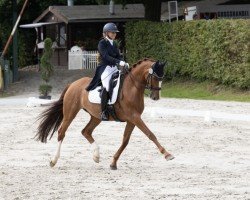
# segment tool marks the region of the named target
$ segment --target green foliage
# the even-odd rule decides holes
[[[129,62],[135,62],[140,59],[146,57],[150,57],[161,60],[167,60],[168,64],[166,72],[168,78],[173,78],[177,76],[184,77],[189,77],[201,81],[208,79],[213,80],[223,84],[243,88],[250,88],[250,28],[250,20],[212,20],[208,21],[202,20],[197,21],[168,23],[154,23],[145,21],[128,23],[126,26],[126,42],[128,53]]]
[[[141,22],[135,22],[127,23],[125,30],[125,32],[126,46],[128,51],[127,56],[129,58],[129,62],[136,62],[136,61],[145,57],[157,59],[159,59],[163,61],[167,59],[168,51],[170,47],[169,38],[170,40],[169,34],[170,36],[169,30],[166,24],[153,22],[143,21],[139,21]]]
[[[40,94],[41,94],[45,97],[49,96],[48,95],[52,90],[52,86],[47,84],[42,84],[39,86],[39,90]]]
[[[50,78],[53,74],[53,66],[50,62],[50,60],[52,56],[53,52],[52,47],[52,41],[50,38],[46,38],[44,41],[44,52],[42,57],[41,58],[41,77],[45,82],[46,84],[41,85],[39,89],[42,95],[47,96],[48,93],[51,92],[52,88],[48,83],[50,79]]]
[[[34,64],[37,60],[36,52],[34,51],[36,43],[36,33],[35,29],[27,29],[17,28],[18,36],[18,50],[19,56],[18,54],[19,67],[24,67],[28,65]],[[33,0],[28,2],[27,6],[23,14],[19,24],[28,24],[35,20],[45,10],[50,6],[57,5],[67,5],[67,0]],[[12,13],[12,0],[0,0],[0,52],[3,51],[4,46],[6,43],[11,32],[13,25],[12,18],[13,20]],[[86,1],[78,0],[74,0],[75,5],[82,5],[97,4],[95,0],[84,0]],[[19,14],[21,10],[25,0],[21,0],[17,2],[17,14]],[[10,46],[7,53],[5,57],[10,60],[12,56],[12,47]]]
[[[18,37],[18,59],[19,67],[22,68],[27,66],[30,65],[34,64],[34,61],[36,58],[35,52],[34,54],[35,38],[28,32],[25,34],[19,34]],[[24,41],[28,41],[28,38],[30,42],[29,44],[26,42]],[[12,50],[12,48],[9,49]],[[30,45],[33,44],[34,44],[34,45]]]

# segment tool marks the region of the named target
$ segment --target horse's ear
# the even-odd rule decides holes
[[[160,62],[160,65],[164,67],[167,63],[167,61],[163,62]]]
[[[152,68],[154,69],[154,68],[159,66],[161,64],[159,60],[157,60],[154,64]]]
[[[154,73],[156,73],[159,77],[163,77],[164,73],[164,65],[165,64],[161,63],[158,59],[154,64],[152,68]]]
[[[158,59],[151,67],[154,71],[155,69],[156,68],[158,67],[160,63]]]

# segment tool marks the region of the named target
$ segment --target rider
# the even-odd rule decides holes
[[[107,105],[109,98],[109,84],[112,74],[113,74],[118,71],[117,65],[123,66],[128,65],[123,59],[121,55],[117,45],[114,41],[118,32],[117,26],[113,23],[108,23],[104,25],[103,30],[103,39],[100,40],[98,44],[98,51],[100,55],[100,61],[95,73],[95,75],[88,87],[85,89],[88,91],[95,89],[100,83],[101,81],[103,88],[103,89],[101,93],[101,107],[102,111],[101,114],[101,118],[103,121],[107,121],[109,117],[108,114],[107,109]]]

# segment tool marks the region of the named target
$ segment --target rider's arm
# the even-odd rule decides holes
[[[113,65],[119,65],[119,64],[121,60],[113,57],[108,54],[107,45],[105,41],[104,40],[100,42],[99,42],[98,46],[98,50],[102,57]]]

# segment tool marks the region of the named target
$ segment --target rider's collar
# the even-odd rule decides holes
[[[110,39],[106,36],[105,38],[109,41],[112,46],[113,46],[113,40]]]

